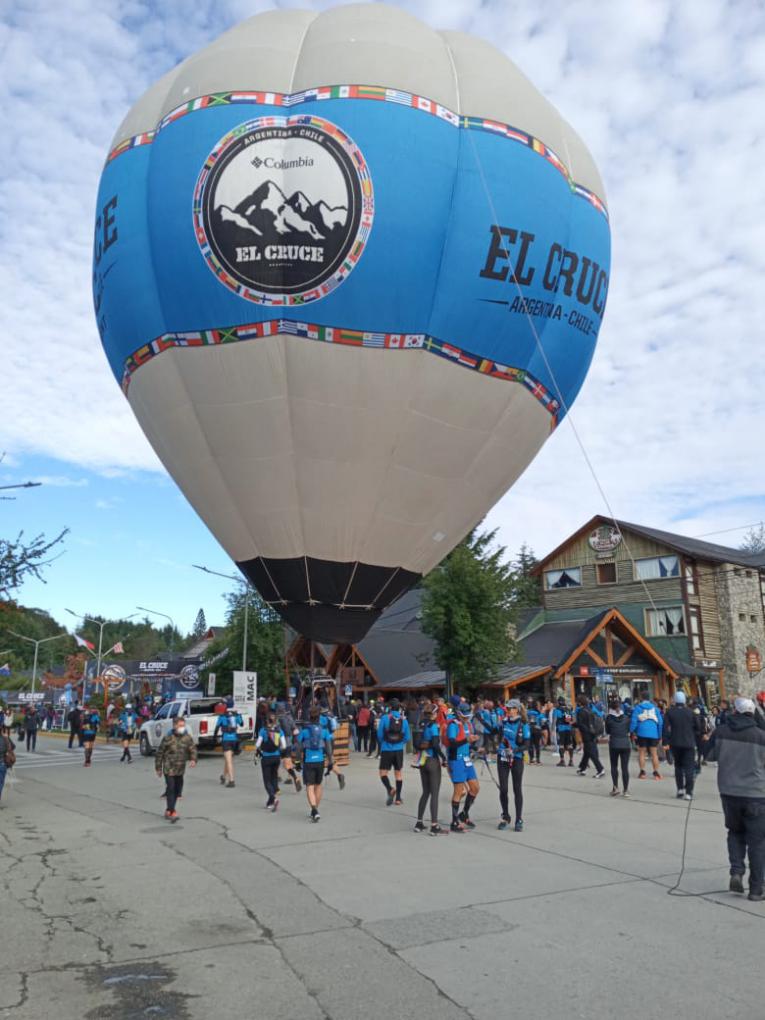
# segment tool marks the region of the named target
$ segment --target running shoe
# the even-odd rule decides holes
[[[459,819],[462,824],[469,829],[475,829],[476,827],[475,823],[471,821],[463,810],[459,815]]]
[[[498,830],[503,831],[507,829],[508,825],[509,824],[507,820],[501,820],[497,827]]]
[[[632,799],[631,794],[627,791],[625,790],[622,795],[625,799]]]
[[[574,767],[574,764],[572,759],[568,764],[568,767]]]
[[[739,875],[731,875],[729,883],[729,891],[741,894],[745,893],[744,892],[743,876]]]
[[[656,781],[662,781],[663,777],[662,776],[659,772],[654,771],[653,774],[653,780]]]
[[[220,778],[220,783],[221,785],[225,785],[226,783],[226,779],[224,775],[221,775]]]
[[[683,799],[684,797],[684,790],[678,790],[676,794],[676,799]]]
[[[276,797],[271,807],[272,812],[277,812],[279,807],[279,799],[280,798]]]
[[[576,771],[576,775],[580,776],[584,776],[586,774],[586,770],[578,769]]]
[[[641,770],[639,773],[638,778],[640,780],[646,779],[647,775],[645,771]]]
[[[515,823],[514,830],[516,832],[522,832],[523,830],[523,822],[521,819],[517,819]]]
[[[605,770],[601,769],[600,771],[595,774],[594,778],[599,779],[604,777],[605,775]]]
[[[420,833],[425,831],[425,825],[423,821],[419,820],[415,823],[414,832]]]
[[[235,783],[234,781],[230,781],[226,784],[226,788],[233,788],[235,787]]]
[[[318,811],[312,816],[312,821],[317,824],[320,820],[320,816],[321,817]]]
[[[750,889],[748,896],[748,901],[759,902],[765,900],[765,894],[763,891],[763,889],[755,890]]]
[[[346,782],[344,774],[338,774],[338,779],[339,787],[341,791],[345,789]]]
[[[565,762],[562,760],[558,762],[556,767],[565,767]]]
[[[687,801],[692,801],[693,799],[693,795],[689,793],[684,794],[684,800]]]
[[[394,802],[395,796],[392,791],[387,794],[386,801],[386,806],[391,806]]]
[[[456,821],[452,821],[450,828],[451,832],[463,833],[465,832],[465,828],[460,822]]]
[[[610,795],[612,797],[620,796],[619,795],[620,792],[618,788],[614,787],[611,792]]]
[[[443,834],[446,834],[446,830],[437,823],[431,826],[429,831],[431,836],[435,836]]]
[[[394,801],[394,802],[396,806],[400,806],[403,805],[403,800],[398,798]]]
[[[302,784],[300,779],[296,778],[294,782],[295,788],[295,792],[298,793],[302,790]]]

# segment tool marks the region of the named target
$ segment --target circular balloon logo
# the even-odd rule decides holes
[[[263,117],[243,123],[223,137],[208,156],[197,182],[194,199],[195,232],[202,252],[215,276],[238,295],[263,305],[303,303],[324,297],[349,275],[362,253],[371,228],[374,211],[373,191],[368,168],[359,149],[339,127],[324,119],[304,115],[291,117]]]
[[[183,687],[187,689],[195,689],[198,685],[199,676],[197,666],[190,665],[182,668],[180,675],[180,682]]]

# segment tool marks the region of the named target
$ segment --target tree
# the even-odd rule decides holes
[[[200,608],[196,617],[192,632],[192,636],[197,639],[202,638],[208,629],[203,608]]]
[[[513,637],[515,576],[513,566],[505,561],[505,548],[493,546],[496,531],[482,532],[473,531],[423,580],[423,631],[434,639],[436,646],[435,659],[447,676],[447,692],[455,685],[467,692],[494,678],[501,666],[513,660],[517,650]]]
[[[205,653],[208,661],[226,653],[210,667],[220,679],[218,693],[231,694],[233,671],[242,669],[245,626],[245,600],[247,605],[247,669],[258,673],[258,692],[267,695],[283,694],[285,686],[284,671],[284,626],[278,614],[267,605],[253,588],[248,587],[246,591],[239,589],[225,596],[228,606],[226,617],[226,632],[211,643]]]
[[[514,587],[513,602],[517,609],[541,606],[541,591],[539,579],[531,573],[538,562],[531,548],[524,542],[512,564],[513,572],[513,583]]]
[[[740,546],[741,550],[751,553],[759,553],[765,551],[765,524],[761,521],[758,525],[751,528],[746,534]]]
[[[0,597],[10,598],[13,592],[27,579],[33,578],[44,581],[41,571],[56,558],[52,553],[68,533],[68,529],[64,529],[51,541],[41,534],[28,541],[24,541],[24,531],[20,532],[14,541],[0,538]]]

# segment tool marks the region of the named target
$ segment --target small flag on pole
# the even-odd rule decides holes
[[[79,636],[75,634],[74,637],[76,643],[78,647],[82,647],[86,648],[92,652],[96,650],[94,644]]]
[[[122,642],[117,642],[113,647],[111,651],[117,654],[124,654],[124,647]]]

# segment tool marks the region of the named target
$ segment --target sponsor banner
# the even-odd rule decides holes
[[[252,672],[234,671],[233,676],[233,699],[236,706],[254,705],[257,700],[257,672]]]

